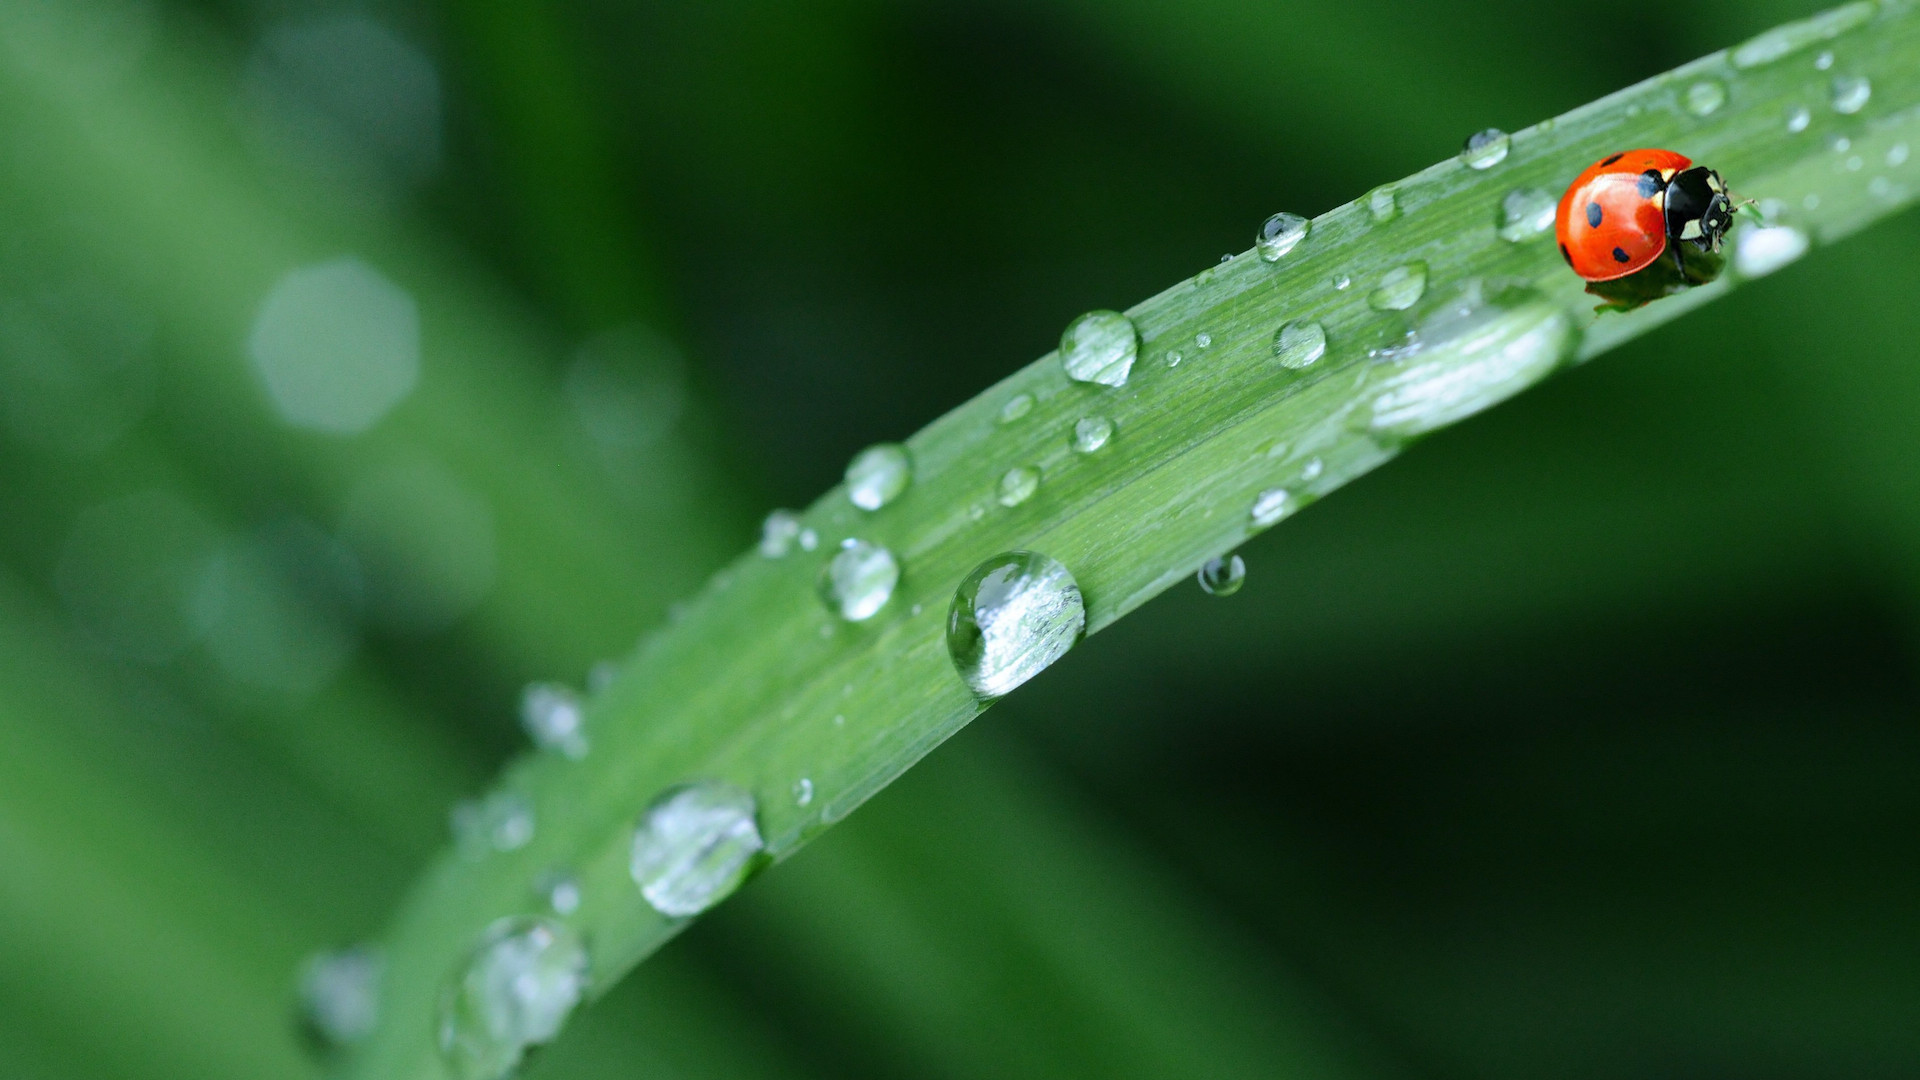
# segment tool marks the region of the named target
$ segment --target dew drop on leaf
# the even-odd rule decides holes
[[[998,554],[979,565],[958,586],[949,612],[946,641],[956,671],[974,693],[984,698],[997,698],[1016,688],[1069,652],[1085,631],[1086,614],[1082,594],[1072,574],[1060,563],[1044,555],[1024,550]]]
[[[706,781],[671,789],[650,807],[635,830],[629,870],[647,903],[670,918],[692,916],[709,909],[731,894],[747,877],[764,845],[755,817],[757,804],[750,792],[721,781]]]
[[[900,576],[900,567],[893,553],[883,546],[855,538],[848,538],[823,569],[819,581],[819,592],[828,607],[850,623],[863,621],[878,613],[889,602]]]
[[[1196,574],[1197,585],[1208,595],[1224,597],[1237,593],[1243,585],[1246,574],[1245,563],[1240,555],[1234,554],[1229,556],[1211,558],[1200,567]]]
[[[848,466],[845,475],[849,499],[858,509],[875,511],[896,499],[909,486],[912,470],[911,458],[903,446],[889,443],[872,446],[855,456]]]
[[[443,1059],[456,1080],[502,1080],[513,1073],[529,1048],[555,1039],[581,998],[587,983],[588,955],[577,932],[554,918],[520,916],[494,922],[443,992],[439,1008],[438,1043]]]
[[[1072,380],[1115,387],[1125,386],[1138,353],[1139,339],[1134,323],[1123,314],[1112,311],[1093,311],[1081,316],[1068,325],[1061,338],[1059,353],[1064,371]]]
[[[1279,261],[1299,244],[1309,233],[1311,226],[1309,219],[1296,214],[1282,212],[1273,215],[1264,221],[1256,235],[1256,248],[1261,259],[1270,263]]]

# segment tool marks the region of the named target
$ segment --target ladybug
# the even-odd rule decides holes
[[[1612,154],[1590,166],[1573,181],[1557,206],[1556,233],[1561,253],[1573,271],[1589,283],[1587,291],[1624,310],[1717,278],[1725,262],[1719,251],[1737,209],[1719,173],[1676,152],[1660,149],[1638,149]]]

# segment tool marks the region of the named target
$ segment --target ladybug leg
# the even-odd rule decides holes
[[[1686,280],[1686,272],[1684,258],[1681,250],[1682,244],[1678,241],[1670,241],[1668,246],[1682,281]]]

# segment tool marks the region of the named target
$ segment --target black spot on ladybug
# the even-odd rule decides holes
[[[1613,165],[1624,157],[1624,153],[1617,153],[1605,159],[1599,164],[1603,167],[1609,167]]]
[[[1568,246],[1560,243],[1559,248],[1564,260],[1566,261],[1570,268],[1574,265]]]
[[[1640,197],[1650,199],[1662,188],[1663,184],[1658,172],[1654,170],[1648,170],[1640,176],[1638,183],[1638,192]]]
[[[1619,247],[1613,249],[1612,255],[1615,261],[1623,264],[1629,262],[1631,258],[1625,250]]]
[[[1596,202],[1590,202],[1586,209],[1586,217],[1591,228],[1598,228],[1601,224],[1603,217],[1602,207]]]

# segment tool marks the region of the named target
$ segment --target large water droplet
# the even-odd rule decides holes
[[[552,683],[532,683],[522,693],[521,718],[523,726],[536,746],[576,760],[586,757],[588,746],[585,730],[584,707],[578,695],[567,687]]]
[[[1385,223],[1392,220],[1398,216],[1399,210],[1396,191],[1390,186],[1383,186],[1373,190],[1367,197],[1367,204],[1370,216],[1375,223]]]
[[[1072,574],[1059,562],[1035,552],[1013,551],[992,557],[975,568],[959,585],[948,615],[947,645],[957,672],[976,695],[988,698],[1000,697],[1022,684],[1069,652],[1085,630],[1086,613],[1081,592]]]
[[[1810,246],[1810,240],[1802,230],[1786,226],[1745,227],[1737,234],[1734,255],[1734,268],[1744,278],[1757,278],[1771,273],[1793,262],[1805,254]]]
[[[457,1080],[501,1080],[513,1073],[529,1048],[552,1041],[580,1000],[587,983],[588,956],[578,933],[557,920],[539,917],[514,917],[494,922],[443,994],[439,1007],[438,1042],[444,1060]]]
[[[1034,399],[1031,394],[1021,393],[1007,400],[999,412],[999,422],[1003,424],[1013,423],[1027,415],[1032,409],[1034,405]]]
[[[1509,152],[1511,140],[1507,133],[1497,128],[1489,128],[1474,134],[1467,139],[1459,155],[1461,160],[1469,167],[1476,170],[1485,170],[1505,160]]]
[[[1256,235],[1256,248],[1261,259],[1271,263],[1280,260],[1308,235],[1311,227],[1310,220],[1299,215],[1283,212],[1274,214],[1263,223]]]
[[[1804,106],[1795,106],[1789,110],[1786,119],[1786,128],[1788,132],[1796,134],[1806,131],[1811,124],[1812,116],[1810,109]]]
[[[1726,102],[1727,94],[1725,86],[1717,80],[1705,79],[1690,85],[1685,96],[1686,109],[1694,115],[1704,117],[1716,112]]]
[[[1109,442],[1114,430],[1113,422],[1104,416],[1089,416],[1076,421],[1074,426],[1072,444],[1075,451],[1084,454],[1091,454],[1100,450]]]
[[[768,558],[779,558],[787,555],[802,531],[801,518],[795,512],[784,509],[777,509],[769,513],[763,524],[758,550],[761,555]]]
[[[492,851],[512,851],[525,846],[533,837],[535,825],[532,805],[524,795],[514,791],[498,790],[479,800],[463,800],[452,809],[450,819],[457,850],[466,858],[477,859]]]
[[[1081,316],[1068,325],[1061,338],[1059,353],[1064,371],[1072,380],[1119,387],[1126,383],[1138,352],[1139,338],[1134,323],[1124,315],[1113,311],[1093,311]]]
[[[1310,366],[1326,353],[1327,339],[1324,329],[1318,322],[1299,320],[1284,324],[1276,333],[1273,349],[1275,357],[1282,366],[1291,369],[1301,369]]]
[[[1471,289],[1460,301],[1440,310],[1416,330],[1411,344],[1381,371],[1370,419],[1372,430],[1403,436],[1419,435],[1482,410],[1539,380],[1570,356],[1578,342],[1578,331],[1567,314],[1539,294],[1516,289],[1487,300]]]
[[[1197,584],[1207,594],[1221,597],[1230,596],[1238,592],[1243,585],[1246,574],[1245,563],[1240,555],[1234,554],[1226,557],[1217,557],[1207,560],[1196,573]]]
[[[1369,306],[1377,310],[1405,310],[1417,302],[1425,292],[1427,280],[1427,264],[1422,261],[1416,261],[1390,270],[1368,297]]]
[[[1554,227],[1558,199],[1549,191],[1539,188],[1521,188],[1508,192],[1502,200],[1501,217],[1498,234],[1504,240],[1515,243],[1544,235]]]
[[[998,500],[1004,507],[1013,507],[1025,502],[1037,491],[1041,480],[1040,470],[1029,466],[1020,466],[1009,470],[1001,479],[998,491]]]
[[[893,553],[884,547],[864,540],[848,538],[822,571],[819,583],[820,594],[829,606],[844,619],[855,622],[864,621],[879,612],[891,598],[900,576],[900,567]]]
[[[848,465],[845,476],[850,501],[861,510],[874,511],[891,502],[906,489],[911,479],[912,463],[906,448],[898,444],[877,444],[861,452]]]
[[[1277,487],[1264,490],[1257,495],[1250,512],[1252,524],[1259,529],[1274,526],[1297,509],[1297,502],[1288,489]]]
[[[1834,110],[1844,115],[1852,115],[1860,112],[1869,102],[1872,92],[1871,82],[1866,75],[1837,76],[1832,83],[1831,103]]]
[[[378,1021],[380,989],[385,967],[383,954],[370,946],[357,946],[313,955],[303,966],[298,980],[302,1021],[315,1037],[333,1047],[356,1044],[371,1034]]]
[[[725,782],[707,781],[672,789],[647,811],[635,833],[629,871],[649,904],[670,917],[692,916],[707,910],[735,891],[748,875],[765,845],[755,819],[756,803],[751,793]]]

